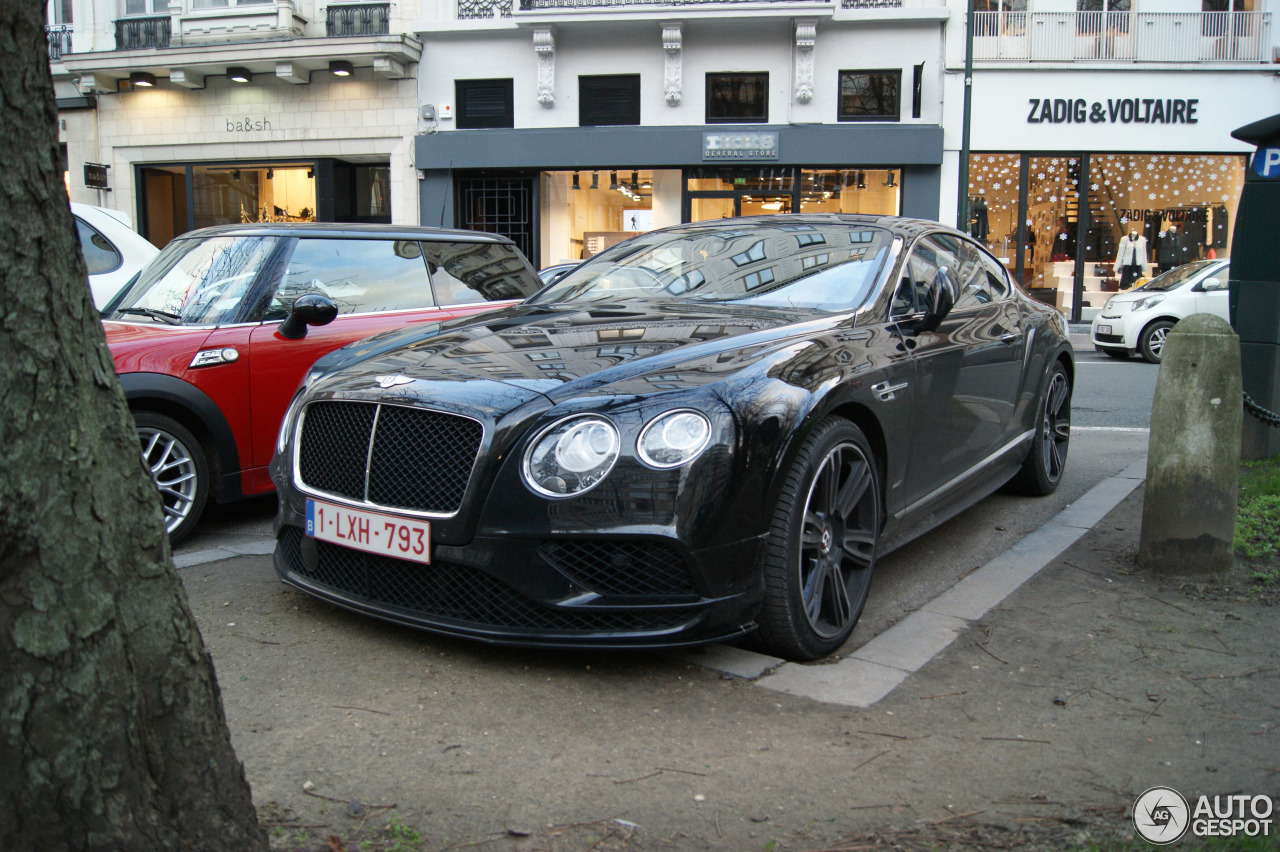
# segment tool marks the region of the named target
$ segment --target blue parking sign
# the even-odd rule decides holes
[[[1275,179],[1280,178],[1280,147],[1260,147],[1253,156],[1252,166],[1254,171],[1264,179]]]

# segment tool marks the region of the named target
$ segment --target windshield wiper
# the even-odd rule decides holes
[[[182,320],[179,315],[172,313],[149,308],[126,307],[116,309],[116,313],[125,314],[134,314],[147,316],[158,321],[173,325],[178,325],[182,324]]]

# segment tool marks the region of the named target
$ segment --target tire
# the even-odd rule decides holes
[[[1174,323],[1167,320],[1160,320],[1150,324],[1143,330],[1138,342],[1138,351],[1142,358],[1150,363],[1157,364],[1161,362],[1164,343],[1169,331],[1173,327]]]
[[[772,654],[794,660],[815,660],[833,653],[847,641],[863,609],[871,582],[880,522],[881,492],[874,455],[863,433],[847,420],[832,417],[822,421],[805,441],[786,478],[766,542],[763,566],[765,594],[754,645]]]
[[[159,492],[165,525],[172,545],[176,545],[189,535],[197,523],[207,503],[210,485],[209,469],[202,446],[192,433],[176,420],[153,412],[136,411],[134,417],[144,461]]]
[[[1042,394],[1037,403],[1037,420],[1031,448],[1018,471],[1007,485],[1007,491],[1034,496],[1045,496],[1056,490],[1065,468],[1070,437],[1071,385],[1064,366],[1056,360],[1047,374]]]
[[[1119,360],[1127,360],[1129,357],[1129,353],[1126,349],[1106,348],[1094,346],[1096,350],[1101,352],[1110,357]]]

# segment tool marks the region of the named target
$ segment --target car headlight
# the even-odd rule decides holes
[[[690,410],[677,410],[667,412],[652,420],[641,433],[637,442],[638,453],[645,463],[655,468],[672,468],[688,463],[697,457],[708,445],[711,435],[710,421],[701,413]]]
[[[298,390],[288,407],[281,422],[276,443],[276,453],[283,453],[286,447],[287,441],[300,408],[306,390],[305,386]]]
[[[1138,300],[1133,304],[1132,311],[1138,311],[1145,310],[1160,304],[1164,299],[1164,295],[1152,295]]]
[[[552,497],[564,497],[582,494],[597,485],[611,470],[619,455],[620,441],[618,430],[609,420],[594,414],[567,418],[552,425],[534,440],[524,457],[523,474],[527,484],[537,493]]]

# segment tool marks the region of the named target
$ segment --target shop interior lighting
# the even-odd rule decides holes
[[[346,60],[334,60],[329,62],[329,72],[335,76],[342,77],[348,77],[352,75],[353,71],[353,66],[351,62]]]
[[[861,189],[865,189],[866,185],[865,172],[859,171],[856,174],[856,188]]]
[[[232,178],[235,180],[241,180],[241,171],[237,168],[238,169],[233,169],[232,174]]]
[[[227,75],[230,80],[237,83],[248,84],[252,79],[252,74],[247,68],[241,67],[231,67],[227,69]]]
[[[575,171],[572,177],[572,182],[571,189],[576,190],[581,190],[579,173]]]
[[[314,170],[312,169],[308,169],[306,175],[308,179],[313,179],[314,177]]]
[[[889,170],[887,178],[885,182],[884,181],[884,186],[889,187],[896,187],[896,176],[894,170]]]
[[[611,173],[611,184],[609,188],[611,190],[616,191],[619,189],[619,185],[616,170]]]
[[[630,189],[632,193],[636,193],[639,189],[638,177],[638,173],[635,171],[633,171],[631,176]]]
[[[130,82],[133,87],[148,88],[156,86],[156,79],[155,75],[144,71],[137,71],[130,74]]]
[[[274,175],[274,172],[272,168],[268,168],[266,176],[267,179],[273,179]]]
[[[593,172],[592,177],[592,181],[588,189],[598,189],[598,172]]]

